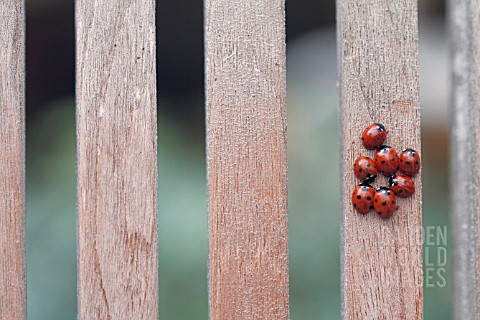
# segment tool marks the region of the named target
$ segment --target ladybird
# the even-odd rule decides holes
[[[383,125],[379,123],[373,123],[366,128],[363,132],[361,138],[363,146],[367,149],[372,150],[382,145],[388,133]]]
[[[389,146],[381,145],[375,154],[374,158],[377,170],[387,176],[393,175],[399,168],[399,161],[398,156],[394,148]]]
[[[374,192],[374,188],[369,184],[364,182],[355,187],[352,196],[352,203],[355,209],[358,213],[365,214],[374,208],[373,204]]]
[[[400,160],[399,167],[400,171],[406,175],[411,177],[418,173],[420,168],[420,158],[418,154],[419,153],[412,149],[405,149],[400,155],[399,162]]]
[[[376,189],[374,196],[374,209],[381,218],[388,218],[392,216],[396,208],[396,199],[394,193],[389,188],[381,187]]]
[[[358,179],[362,181],[366,181],[370,183],[374,181],[376,177],[378,172],[374,160],[368,157],[364,156],[360,156],[355,160],[354,167],[354,172]]]
[[[389,182],[390,189],[394,192],[396,196],[401,197],[408,197],[412,195],[415,191],[415,186],[412,180],[409,176],[402,174],[397,174],[390,177]]]

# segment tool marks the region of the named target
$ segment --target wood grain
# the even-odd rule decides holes
[[[76,4],[76,28],[77,54],[76,58],[78,201],[78,309],[79,319],[158,319],[157,193],[156,140],[156,78],[155,55],[155,0],[106,0],[100,1],[78,0]]]
[[[353,161],[361,155],[373,156],[373,152],[363,148],[360,138],[362,131],[372,122],[382,122],[389,132],[385,143],[400,151],[408,147],[421,152],[418,62],[417,0],[390,1],[386,0],[337,0],[338,28],[339,84],[341,105],[340,116],[341,149],[342,219],[342,315],[344,319],[423,319],[422,289],[421,174],[415,176],[416,192],[412,198],[398,199],[399,207],[392,218],[383,221],[373,211],[365,216],[356,213],[351,203],[351,194],[354,186],[359,183],[353,173]],[[374,186],[386,185],[386,179],[382,177],[375,182]]]
[[[209,209],[209,297],[210,319],[289,319],[288,295],[288,250],[286,132],[285,26],[284,0],[257,1],[253,0],[206,0],[206,84],[207,106],[207,146]]]
[[[471,320],[480,318],[480,253],[479,228],[480,211],[479,207],[480,191],[479,187],[480,177],[480,99],[479,87],[480,71],[480,5],[477,1],[449,0],[449,16],[452,51],[452,81],[453,89],[452,100],[451,187],[453,197],[452,212],[452,222],[454,242],[454,319]]]
[[[24,46],[25,25],[24,1],[16,0],[14,1],[0,1],[0,42],[2,46],[0,53],[0,319],[26,319],[25,232],[25,140],[24,91],[25,87]]]

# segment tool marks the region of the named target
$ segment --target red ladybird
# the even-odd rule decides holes
[[[405,149],[400,155],[400,159],[399,168],[401,172],[408,176],[413,176],[419,172],[420,166],[420,158],[418,154],[419,153],[412,149]]]
[[[356,211],[362,214],[366,214],[373,209],[373,205],[374,191],[373,187],[367,183],[362,183],[355,187],[352,196],[352,203]]]
[[[396,201],[394,193],[389,188],[383,187],[379,187],[376,191],[374,195],[374,209],[380,217],[384,218],[388,218],[392,216],[396,208]]]
[[[411,178],[406,175],[402,174],[397,174],[395,175],[390,177],[389,182],[390,189],[394,192],[396,196],[401,197],[408,197],[412,195],[415,191],[415,186]]]
[[[387,176],[393,175],[399,168],[399,161],[398,156],[394,148],[387,146],[383,145],[379,147],[379,148],[375,154],[374,158],[377,170]]]
[[[367,149],[372,150],[382,145],[383,144],[388,132],[386,131],[384,126],[382,124],[378,123],[374,123],[370,125],[363,131],[361,138],[363,146]]]
[[[354,172],[358,179],[362,181],[366,181],[370,183],[374,181],[376,177],[378,172],[374,160],[368,157],[364,156],[360,156],[355,160],[354,167]]]

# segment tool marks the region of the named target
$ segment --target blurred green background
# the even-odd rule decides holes
[[[288,106],[290,273],[291,319],[340,319],[340,238],[337,115],[335,29],[335,1],[287,0],[288,58]],[[74,72],[74,39],[73,0],[27,0],[27,225],[28,319],[76,319],[76,258]],[[158,49],[158,126],[160,319],[207,319],[207,234],[206,188],[205,184],[202,0],[163,0],[157,1]],[[421,93],[423,142],[424,226],[446,226],[448,235],[446,275],[446,286],[425,287],[425,319],[451,319],[452,286],[448,190],[448,54],[445,34],[443,2],[435,0],[421,1],[420,22]],[[429,261],[435,261],[435,246],[431,246]]]

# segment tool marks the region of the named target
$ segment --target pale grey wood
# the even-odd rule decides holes
[[[374,152],[363,148],[360,138],[362,131],[372,122],[382,122],[389,132],[386,143],[400,151],[404,148],[413,148],[421,153],[418,63],[417,0],[337,0],[338,28],[339,82],[341,109],[340,109],[342,209],[342,313],[343,319],[423,319],[422,287],[421,192],[421,174],[415,176],[416,192],[413,197],[398,200],[399,207],[392,218],[383,221],[373,211],[365,216],[356,213],[351,203],[351,194],[355,185],[359,183],[353,173],[353,161],[361,155],[373,156]],[[386,185],[386,178],[378,177],[374,186]]]
[[[78,319],[158,319],[157,207],[156,116],[155,18],[155,0],[76,0],[76,55],[78,202]]]
[[[207,0],[205,5],[207,125],[207,145],[209,212],[209,297],[210,319],[289,319],[288,296],[287,168],[286,149],[286,101],[284,0]]]
[[[25,14],[23,0],[0,0],[0,43],[2,47],[0,51],[0,319],[26,319],[25,237],[25,158],[24,85],[25,76],[24,57]]]
[[[450,39],[452,47],[452,94],[451,187],[453,199],[452,210],[452,220],[454,247],[454,313],[455,319],[467,320],[480,319],[480,289],[479,264],[480,260],[479,221],[480,211],[479,207],[480,191],[478,186],[480,181],[480,169],[479,165],[480,155],[480,133],[479,129],[480,119],[480,85],[480,2],[471,0],[449,0],[449,9]]]

